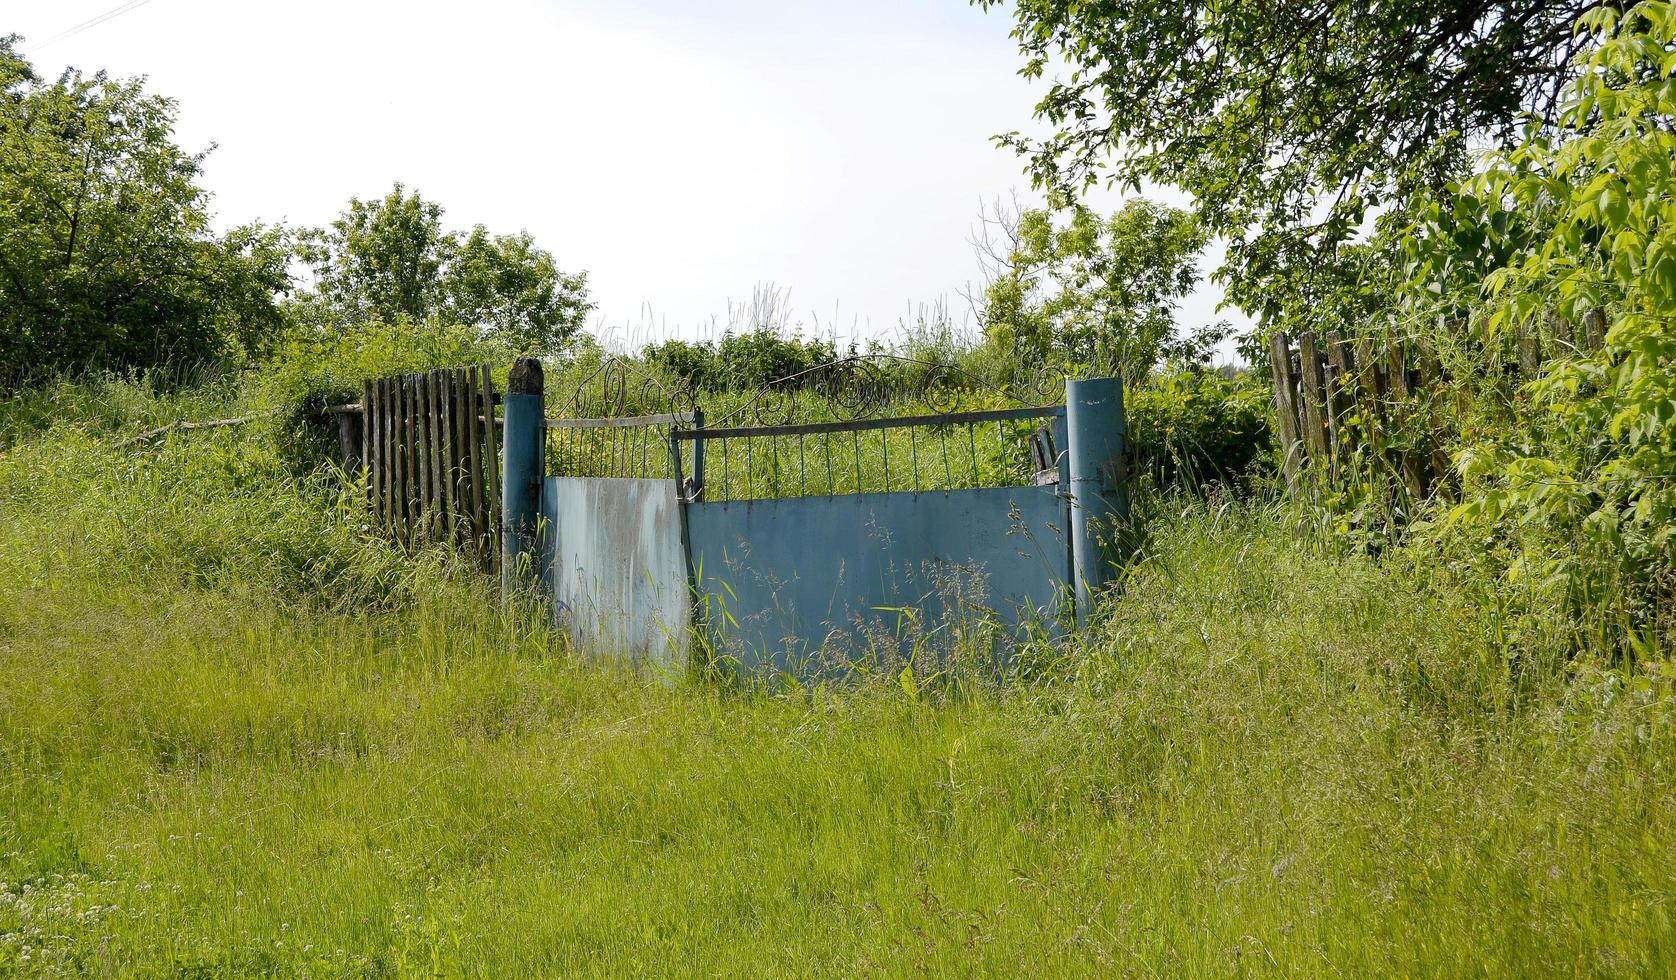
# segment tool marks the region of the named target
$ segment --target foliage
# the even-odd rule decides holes
[[[349,324],[331,333],[298,332],[289,338],[262,367],[258,383],[265,396],[275,404],[295,403],[316,395],[335,403],[360,399],[362,381],[396,374],[481,363],[500,363],[506,356],[505,350],[468,327],[442,320],[417,324],[372,322]]]
[[[450,321],[471,327],[515,354],[553,353],[563,349],[577,333],[594,307],[587,297],[586,273],[561,273],[550,253],[536,246],[529,234],[492,235],[480,224],[463,234],[442,229],[443,208],[398,184],[382,200],[352,198],[346,211],[327,228],[308,233],[301,253],[315,273],[314,289],[296,307],[300,319],[333,327],[345,324]]]
[[[396,551],[369,547],[360,530],[365,498],[353,482],[336,478],[316,459],[301,473],[287,452],[286,419],[261,400],[228,385],[164,397],[143,381],[111,379],[56,386],[0,404],[0,432],[12,431],[13,441],[0,456],[0,508],[16,520],[0,542],[0,564],[18,577],[48,588],[74,588],[77,580],[106,573],[135,583],[156,577],[184,587],[270,599],[300,608],[374,610],[407,602],[418,567]],[[171,421],[207,418],[248,417],[246,425],[198,432],[177,431],[125,447],[114,442]],[[36,411],[27,401],[37,399],[52,424],[43,432],[17,414]],[[75,544],[51,548],[54,539]]]
[[[1572,26],[1584,10],[1612,7],[1601,0],[1420,0],[1374,5],[1338,0],[1259,5],[1151,0],[1023,0],[1014,7],[1014,35],[1026,60],[1022,75],[1039,79],[1067,63],[1035,110],[1053,131],[1040,141],[1014,133],[1001,139],[1029,156],[1037,183],[1071,193],[1092,184],[1104,168],[1111,181],[1137,190],[1145,183],[1171,184],[1190,192],[1206,229],[1231,241],[1223,273],[1234,301],[1271,319],[1296,306],[1308,283],[1332,291],[1365,278],[1353,255],[1338,255],[1338,247],[1357,238],[1372,215],[1402,202],[1410,192],[1455,177],[1473,143],[1514,137],[1522,108],[1555,118],[1573,53],[1588,43]],[[998,0],[973,0],[988,9]]]
[[[131,369],[241,359],[264,351],[283,325],[273,297],[289,287],[287,235],[255,224],[218,237],[210,230],[206,194],[198,185],[203,155],[188,155],[173,142],[174,102],[145,92],[140,81],[68,72],[52,84],[41,80],[13,50],[15,39],[0,38],[0,366],[0,383],[64,370]]]
[[[1129,440],[1133,462],[1131,476],[1145,479],[1152,487],[1189,489],[1242,483],[1252,476],[1255,465],[1266,459],[1272,447],[1268,421],[1270,389],[1248,374],[1229,379],[1216,372],[1178,369],[1125,393]]]
[[[1184,211],[1136,198],[1105,220],[1082,206],[1069,209],[1069,222],[1056,226],[1054,213],[1038,209],[1024,210],[1015,221],[1001,218],[1009,246],[985,290],[982,316],[989,341],[1026,365],[1058,367],[1066,372],[1119,373],[1130,386],[1140,383],[1165,358],[1201,361],[1227,333],[1226,323],[1203,328],[1186,338],[1176,338],[1175,305],[1198,281],[1197,257],[1208,241],[1197,221]]]
[[[834,341],[803,337],[795,331],[788,335],[770,327],[759,327],[743,332],[726,331],[719,340],[684,341],[676,339],[646,346],[642,355],[652,367],[667,372],[693,391],[754,390],[782,380],[806,374],[816,367],[833,362],[839,356]]]
[[[1459,456],[1468,494],[1451,518],[1502,557],[1509,577],[1586,615],[1579,623],[1644,654],[1676,634],[1671,600],[1676,597],[1676,523],[1676,275],[1676,221],[1667,224],[1676,195],[1676,17],[1664,2],[1593,11],[1579,25],[1581,34],[1602,39],[1589,53],[1554,125],[1533,122],[1518,148],[1493,155],[1453,199],[1425,206],[1408,256],[1413,282],[1447,310],[1484,298],[1479,329],[1492,340],[1509,336],[1517,324],[1553,314],[1578,324],[1587,310],[1603,311],[1610,320],[1603,349],[1592,356],[1561,357],[1523,391],[1509,424],[1483,429]]]

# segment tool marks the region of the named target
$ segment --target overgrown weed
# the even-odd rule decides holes
[[[178,434],[118,451],[114,420],[39,427],[0,459],[0,763],[10,775],[0,807],[0,974],[293,975],[756,973],[1553,973],[1662,974],[1670,967],[1676,677],[1666,663],[1547,659],[1529,631],[1514,645],[1473,594],[1445,588],[1421,559],[1318,544],[1282,506],[1227,497],[1141,500],[1150,536],[1093,629],[1071,643],[1040,640],[1040,669],[1009,684],[903,684],[901,674],[780,692],[638,675],[570,657],[535,605],[503,607],[486,581],[437,553],[406,556],[363,529],[358,489],[330,472],[296,477],[268,424]]]

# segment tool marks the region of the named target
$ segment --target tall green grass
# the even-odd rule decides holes
[[[1093,632],[1028,686],[906,689],[893,681],[779,694],[641,677],[573,658],[528,609],[503,611],[485,583],[436,554],[409,561],[360,533],[355,498],[324,475],[298,476],[274,428],[172,435],[150,447],[115,450],[103,422],[60,406],[58,424],[18,438],[0,464],[0,972],[11,975],[310,976],[729,974],[1668,974],[1673,960],[1676,673],[1663,661],[1632,670],[1497,648],[1493,616],[1392,555],[1380,562],[1310,546],[1287,515],[1257,503],[1160,505],[1143,556]]]

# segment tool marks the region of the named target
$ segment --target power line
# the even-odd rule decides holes
[[[129,0],[119,6],[73,26],[23,49],[22,53],[31,54],[47,46],[72,37],[103,24],[150,2],[152,0]]]

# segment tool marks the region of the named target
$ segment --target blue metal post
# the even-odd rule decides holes
[[[691,499],[701,499],[705,476],[705,439],[693,439],[693,471],[691,475]],[[704,414],[701,408],[695,408],[693,414],[693,426],[695,430],[702,430],[704,426]]]
[[[1130,514],[1124,460],[1126,425],[1121,378],[1099,378],[1066,382],[1066,422],[1068,450],[1069,487],[1072,498],[1072,550],[1076,589],[1076,616],[1079,624],[1086,622],[1095,594],[1114,577],[1119,554],[1115,537]]]
[[[508,596],[525,583],[540,581],[537,571],[539,564],[538,538],[541,500],[545,470],[544,440],[545,436],[544,380],[541,362],[534,358],[519,358],[511,369],[504,404],[504,452],[502,520],[502,592]]]

